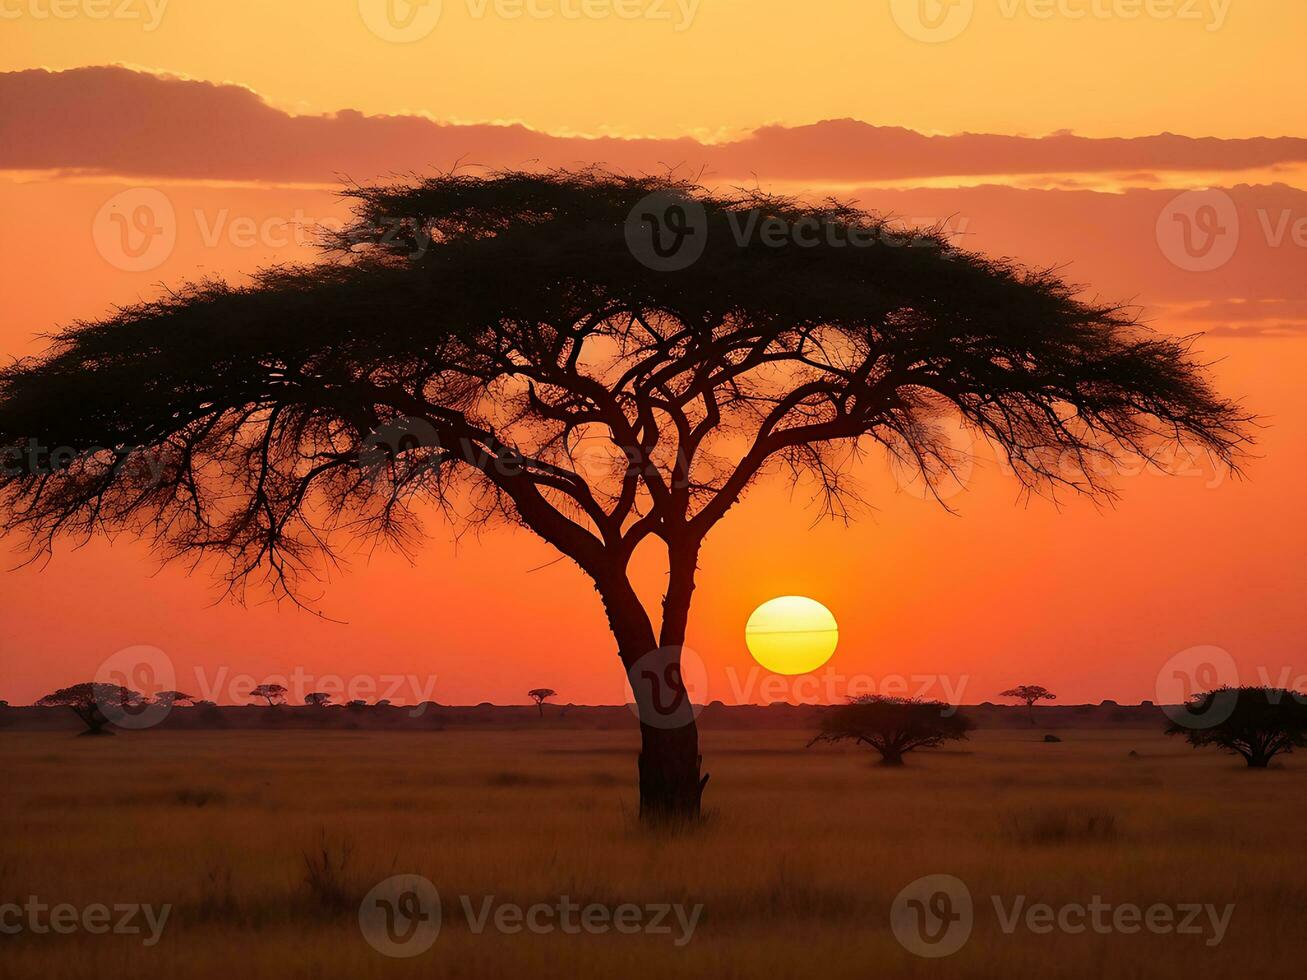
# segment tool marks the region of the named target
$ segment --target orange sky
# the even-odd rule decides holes
[[[4,300],[0,353],[19,357],[42,349],[37,335],[191,275],[239,275],[269,261],[311,256],[292,226],[338,217],[329,174],[368,176],[394,156],[397,171],[459,159],[516,166],[542,157],[636,165],[699,160],[714,180],[738,177],[803,189],[837,184],[868,204],[916,221],[947,221],[965,246],[1059,265],[1103,296],[1141,303],[1159,330],[1202,330],[1220,382],[1268,422],[1246,481],[1228,480],[1200,461],[1173,477],[1123,473],[1116,506],[1015,501],[1015,489],[983,455],[955,516],[899,487],[883,462],[861,474],[875,510],[850,527],[819,524],[778,485],[762,487],[708,539],[689,642],[705,661],[710,699],[839,698],[849,686],[903,677],[912,691],[982,701],[1015,682],[1042,682],[1070,701],[1151,698],[1169,658],[1199,644],[1228,649],[1246,682],[1305,675],[1301,496],[1307,401],[1300,380],[1307,369],[1307,193],[1298,141],[1231,142],[1307,135],[1296,45],[1307,33],[1307,6],[1294,2],[1195,3],[1208,19],[1125,15],[1140,3],[1065,0],[1048,20],[1009,0],[977,1],[972,19],[952,41],[916,41],[897,26],[889,2],[831,2],[810,10],[770,0],[701,0],[684,31],[647,1],[633,20],[500,15],[506,8],[446,0],[432,33],[410,44],[389,43],[367,29],[356,4],[193,0],[164,6],[156,29],[144,0],[137,21],[41,17],[50,0],[8,0],[0,71],[122,64],[197,80],[166,84],[147,74],[40,75],[0,81],[0,263]],[[59,685],[87,679],[116,650],[144,644],[166,652],[182,688],[230,701],[233,677],[337,677],[389,687],[395,700],[524,701],[527,687],[551,685],[568,701],[618,702],[626,692],[595,595],[571,566],[523,533],[496,530],[458,543],[440,526],[412,566],[395,556],[358,556],[319,601],[336,624],[284,607],[222,603],[211,579],[156,565],[135,541],[98,542],[0,578],[0,697],[22,704]],[[819,683],[767,687],[744,650],[743,625],[758,602],[789,592],[817,597],[840,619],[842,643]],[[95,233],[97,214],[114,195],[146,189],[167,198],[177,242],[146,269],[125,272]],[[1239,228],[1216,267],[1198,271],[1165,235],[1178,190],[1211,186]],[[996,135],[980,142],[922,141],[884,128]],[[456,127],[332,114],[413,112]],[[1222,141],[1109,143],[1168,131]],[[558,140],[573,134],[660,137],[642,144]],[[1099,142],[1005,140],[1066,129]],[[515,132],[481,126],[506,119],[526,124]],[[185,127],[203,118],[213,144]],[[197,83],[239,83],[253,95]],[[796,128],[845,116],[858,123]],[[539,0],[538,12],[577,9]]]

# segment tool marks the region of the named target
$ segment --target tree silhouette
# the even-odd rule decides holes
[[[179,691],[162,691],[155,695],[154,702],[172,707],[189,703],[194,704],[200,703],[195,696]]]
[[[822,717],[819,733],[809,743],[852,741],[870,746],[881,755],[881,764],[888,766],[903,766],[906,752],[937,747],[946,741],[964,739],[975,726],[954,707],[939,701],[872,695],[851,698],[848,703],[829,710]]]
[[[331,704],[331,694],[320,692],[313,692],[306,695],[304,699],[305,705],[315,707],[325,707]]]
[[[1000,693],[1001,697],[1011,698],[1019,700],[1026,704],[1031,725],[1035,725],[1033,706],[1040,700],[1056,700],[1056,695],[1039,685],[1020,685]]]
[[[280,705],[285,702],[288,691],[282,684],[264,684],[251,689],[250,697],[266,699],[268,706]]]
[[[1224,687],[1192,696],[1186,704],[1186,715],[1174,721],[1167,729],[1168,735],[1181,735],[1194,747],[1216,746],[1243,757],[1250,768],[1266,768],[1276,755],[1307,746],[1307,695],[1294,691],[1262,687]]]
[[[104,736],[115,734],[104,727],[111,722],[105,711],[124,711],[144,705],[146,699],[138,692],[122,686],[107,683],[87,682],[60,689],[44,696],[35,703],[37,707],[69,707],[88,729],[80,734],[90,736]]]
[[[811,205],[747,190],[718,195],[681,180],[587,172],[441,176],[413,184],[351,188],[356,220],[324,243],[332,262],[266,269],[242,286],[202,280],[63,332],[46,355],[0,370],[0,516],[44,552],[58,535],[125,529],[154,538],[165,556],[218,561],[235,591],[259,584],[304,603],[307,585],[335,559],[340,539],[381,538],[407,548],[431,514],[477,523],[501,519],[532,530],[582,569],[597,590],[640,713],[640,813],[650,819],[696,817],[704,785],[694,713],[679,667],[705,537],[759,478],[775,473],[810,482],[823,513],[846,518],[860,501],[852,465],[867,447],[879,446],[934,485],[959,462],[944,423],[957,418],[994,449],[1026,491],[1110,494],[1109,465],[1184,442],[1235,465],[1246,441],[1246,415],[1212,390],[1187,341],[1150,333],[1125,309],[1083,301],[1058,276],[959,250],[934,231],[898,234],[879,217],[836,202]],[[660,617],[642,603],[628,573],[633,552],[646,541],[661,547],[668,571]],[[666,228],[696,250],[679,270],[658,269],[637,236],[648,229],[656,255],[667,255]]]
[[[537,705],[540,716],[543,717],[543,705],[546,700],[557,696],[557,691],[547,688],[538,688],[529,691],[528,696],[532,698]]]

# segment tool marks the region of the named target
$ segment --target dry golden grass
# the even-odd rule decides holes
[[[1297,914],[1307,903],[1301,841],[1307,766],[1292,757],[1271,772],[1247,772],[1238,761],[1147,732],[1067,731],[1061,744],[1042,744],[1037,734],[981,732],[955,750],[913,755],[904,770],[878,769],[865,751],[804,748],[804,732],[706,732],[704,743],[712,820],[690,836],[650,838],[633,824],[634,736],[543,728],[498,732],[365,733],[154,732],[81,740],[62,733],[7,733],[0,738],[0,904],[36,895],[44,902],[173,904],[162,942],[148,949],[134,936],[0,936],[0,975],[7,977],[367,978],[390,977],[770,977],[1288,977],[1297,973]],[[460,894],[517,902],[704,903],[703,917],[690,944],[677,949],[669,936],[473,934],[455,899]],[[1235,903],[1225,942],[1210,949],[1202,936],[1002,933],[989,901],[990,894],[1048,902]],[[433,949],[412,960],[385,959],[364,942],[356,918],[358,900],[377,881],[403,871],[431,878],[444,897],[445,925]],[[968,882],[979,910],[972,939],[958,954],[934,962],[900,948],[889,927],[889,905],[907,882],[929,873],[950,873]]]

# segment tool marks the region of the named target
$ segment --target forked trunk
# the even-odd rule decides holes
[[[656,640],[649,618],[625,578],[606,580],[600,588],[640,720],[641,749],[638,761],[641,821],[647,824],[682,824],[696,822],[701,814],[701,797],[708,778],[701,771],[695,709],[682,672],[682,652],[693,584],[695,551],[687,550],[673,561],[660,641]]]

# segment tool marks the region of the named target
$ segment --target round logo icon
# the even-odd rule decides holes
[[[404,453],[421,448],[436,448],[440,446],[439,436],[435,428],[426,420],[415,417],[403,417],[386,422],[379,426],[364,439],[358,452],[358,464],[370,477],[375,477],[394,459]]]
[[[657,191],[642,198],[630,211],[624,225],[624,234],[629,251],[643,265],[658,272],[673,272],[688,268],[701,257],[706,247],[708,232],[706,210],[701,203],[689,197],[665,191]]]
[[[1222,648],[1208,645],[1191,647],[1174,655],[1161,668],[1156,678],[1155,699],[1169,719],[1176,724],[1190,729],[1207,729],[1225,722],[1233,713],[1237,700],[1237,691],[1221,689],[1239,687],[1239,673],[1232,656]],[[1212,691],[1218,692],[1214,698],[1199,700],[1197,696]]]
[[[1172,264],[1183,270],[1191,272],[1210,272],[1225,266],[1235,255],[1240,240],[1240,218],[1236,204],[1229,194],[1219,189],[1187,191],[1172,199],[1159,215],[1156,226],[1156,236],[1161,251]]]
[[[177,238],[177,225],[175,209],[170,199],[158,189],[141,187],[123,191],[106,201],[95,217],[92,228],[92,236],[98,252],[112,266],[126,272],[145,272],[158,268],[173,254]]]
[[[409,958],[423,954],[430,949],[438,937],[441,926],[441,905],[438,891],[430,880],[415,874],[399,874],[382,881],[371,890],[360,905],[359,922],[363,936],[370,946],[383,955],[393,958]]]
[[[394,43],[411,43],[424,39],[435,30],[442,13],[442,0],[359,0],[359,9],[362,19],[371,32],[383,40]]]
[[[898,942],[909,952],[924,958],[942,958],[958,952],[969,940],[974,923],[974,911],[971,893],[965,883],[954,875],[934,874],[915,879],[899,893],[891,906],[891,928]]]
[[[677,729],[691,724],[703,710],[708,690],[707,673],[702,657],[688,647],[667,646],[658,648],[641,657],[626,673],[633,701],[628,705],[642,724],[661,729]]]
[[[912,39],[927,43],[942,43],[955,39],[967,29],[974,14],[974,0],[890,0],[891,13],[899,29]]]
[[[95,674],[95,700],[98,709],[111,724],[126,730],[138,730],[150,728],[162,722],[172,710],[176,684],[175,669],[170,658],[161,649],[151,646],[134,646],[119,651],[101,663]],[[123,695],[122,689],[139,694],[141,699]]]

